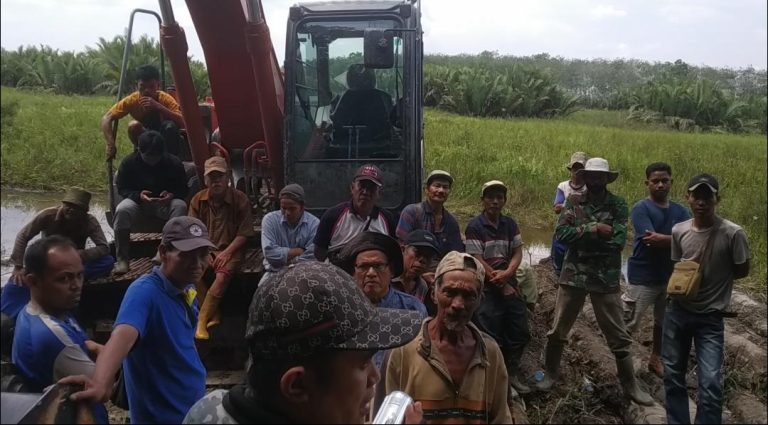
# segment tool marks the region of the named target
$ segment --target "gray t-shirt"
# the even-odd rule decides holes
[[[701,258],[702,270],[702,278],[698,293],[690,299],[681,299],[677,300],[680,306],[691,312],[698,313],[708,313],[725,310],[729,306],[733,287],[734,276],[733,265],[742,264],[749,260],[750,254],[746,234],[740,226],[727,220],[719,218],[721,223],[714,241],[709,260]],[[672,230],[671,256],[673,261],[690,260],[696,261],[699,254],[705,247],[713,227],[701,231],[692,228],[693,218],[675,225]]]

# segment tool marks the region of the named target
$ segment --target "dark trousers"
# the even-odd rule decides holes
[[[524,349],[531,338],[530,329],[528,321],[528,311],[525,301],[517,294],[510,297],[505,297],[501,294],[501,290],[495,287],[486,287],[484,291],[484,297],[479,307],[474,314],[473,321],[481,330],[491,335],[500,347],[508,365],[517,368]]]
[[[686,381],[686,375],[691,343],[695,344],[695,352],[697,363],[698,387],[698,400],[695,420],[696,424],[722,424],[722,414],[723,394],[721,372],[723,362],[724,332],[723,316],[719,313],[699,314],[688,312],[672,301],[668,303],[663,326],[662,358],[664,365],[664,382],[666,397],[667,423],[672,424],[690,424],[690,419]]]

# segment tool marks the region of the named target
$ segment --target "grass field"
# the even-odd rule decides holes
[[[722,199],[718,213],[744,227],[747,232],[752,250],[753,270],[749,277],[740,283],[746,289],[766,295],[766,222],[768,203],[766,196],[768,149],[765,135],[688,134],[648,127],[624,120],[624,114],[616,111],[581,111],[561,120],[518,119],[512,120],[467,118],[430,110],[425,113],[426,169],[446,169],[455,176],[456,182],[449,205],[452,210],[465,214],[477,214],[479,206],[480,187],[486,180],[501,179],[511,187],[507,210],[523,225],[546,228],[553,225],[555,218],[550,207],[557,183],[567,178],[566,162],[573,151],[582,150],[593,156],[603,156],[621,173],[619,179],[608,188],[625,198],[630,205],[645,196],[644,169],[650,162],[665,161],[672,165],[676,182],[673,188],[673,199],[682,202],[685,182],[696,173],[707,172],[718,176],[722,189]],[[99,119],[115,99],[104,97],[65,97],[2,88],[2,186],[45,190],[77,185],[98,191],[105,191],[104,141],[99,129]],[[118,141],[119,155],[129,151],[123,124]]]

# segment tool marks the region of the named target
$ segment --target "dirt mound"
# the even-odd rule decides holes
[[[639,406],[624,398],[616,373],[615,361],[595,321],[591,303],[587,301],[574,326],[569,343],[565,349],[561,368],[563,378],[550,393],[534,393],[523,396],[529,423],[666,423],[663,381],[645,369],[652,339],[652,316],[649,312],[647,323],[635,336],[637,342],[633,347],[637,375],[640,383],[656,400],[657,404],[651,407]],[[740,314],[736,319],[726,319],[726,353],[723,373],[726,397],[724,409],[724,423],[765,423],[766,387],[766,366],[765,305],[753,300],[742,293],[734,293],[733,310]],[[539,285],[539,303],[531,319],[532,340],[523,358],[522,369],[533,384],[535,372],[542,369],[546,335],[551,326],[556,294],[556,279],[550,264],[533,265]],[[696,360],[692,350],[689,366],[689,382],[691,419],[695,414],[695,407],[697,381],[695,373]]]

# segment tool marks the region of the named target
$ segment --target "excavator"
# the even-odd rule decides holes
[[[126,40],[118,99],[122,97],[127,68],[134,17],[145,13],[158,19],[161,48],[161,73],[165,76],[165,60],[169,64],[174,86],[164,88],[178,99],[184,120],[183,135],[188,144],[179,154],[182,160],[194,163],[198,181],[202,182],[203,163],[212,155],[224,156],[233,172],[231,184],[248,195],[253,207],[256,235],[247,245],[245,264],[230,284],[220,306],[221,324],[211,330],[209,341],[198,341],[198,350],[209,373],[209,385],[226,386],[237,382],[226,380],[231,371],[243,370],[247,357],[244,338],[248,307],[264,268],[260,245],[260,220],[263,214],[277,207],[276,195],[285,184],[298,183],[305,188],[307,210],[319,217],[327,209],[349,198],[349,183],[357,167],[370,162],[382,170],[384,186],[381,206],[397,214],[405,205],[420,201],[423,160],[422,72],[423,50],[419,0],[364,0],[299,3],[289,8],[284,62],[281,68],[273,47],[261,0],[185,0],[204,54],[212,95],[200,104],[190,69],[185,31],[175,19],[171,0],[159,0],[159,12],[138,8],[131,13]],[[122,276],[111,275],[85,284],[76,318],[96,342],[104,343],[108,339],[124,293],[136,278],[150,271],[161,236],[162,223],[149,223],[131,231],[131,272]],[[23,392],[24,384],[4,361],[2,391]],[[113,181],[113,166],[108,164],[110,212],[119,201]]]

